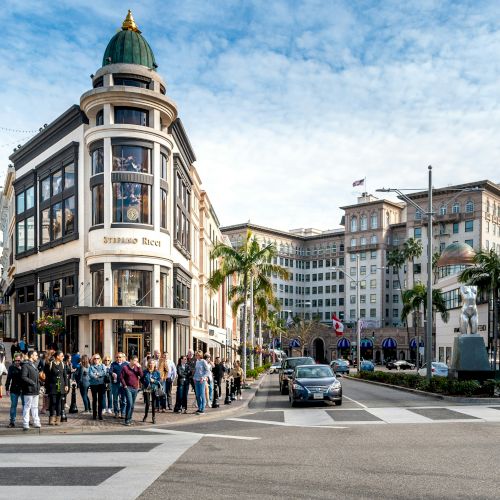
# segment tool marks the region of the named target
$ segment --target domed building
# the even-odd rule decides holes
[[[27,337],[28,343],[43,349],[49,342],[56,342],[67,352],[113,354],[119,351],[144,357],[148,351],[168,351],[173,360],[191,348],[202,348],[224,356],[232,341],[233,321],[226,313],[224,291],[211,297],[204,286],[213,266],[208,254],[214,243],[223,239],[215,212],[193,164],[196,157],[178,114],[177,106],[166,94],[166,84],[158,72],[154,54],[129,11],[120,31],[111,38],[104,52],[102,65],[92,77],[92,89],[82,94],[79,106],[74,105],[11,156],[15,169],[16,220],[12,294],[16,300],[14,325],[17,337]],[[48,331],[36,320],[49,315],[63,317],[65,330]]]

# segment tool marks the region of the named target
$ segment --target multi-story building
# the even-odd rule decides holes
[[[158,72],[153,52],[129,13],[120,31],[112,37],[105,51],[101,66],[92,78],[92,88],[81,96],[80,105],[73,106],[12,154],[15,198],[4,191],[9,219],[3,229],[13,227],[13,246],[4,247],[3,259],[12,259],[7,271],[14,281],[11,288],[4,274],[4,292],[12,299],[15,336],[43,348],[50,340],[56,340],[68,351],[113,353],[118,350],[141,356],[154,349],[168,351],[174,358],[194,346],[226,354],[228,330],[232,336],[233,324],[227,321],[224,290],[209,296],[204,285],[211,265],[208,255],[213,244],[222,238],[214,209],[202,187],[200,178],[193,164],[196,158],[173,101],[166,95],[166,84]],[[34,320],[48,314],[62,315],[66,331],[55,339],[38,333]]]
[[[349,354],[356,339],[351,328],[358,314],[363,327],[361,354],[381,361],[390,357],[415,359],[417,343],[412,319],[409,328],[401,319],[402,291],[417,282],[427,283],[427,233],[424,213],[427,206],[427,191],[407,195],[424,210],[418,211],[411,205],[377,198],[366,193],[359,197],[356,204],[341,207],[344,212],[340,229],[324,231],[309,229],[282,231],[248,223],[223,227],[222,232],[227,235],[234,246],[238,246],[250,229],[262,244],[273,242],[280,253],[276,261],[290,270],[290,279],[285,281],[273,276],[273,285],[282,306],[282,318],[289,314],[306,318],[313,315],[326,325],[330,324],[333,313],[347,324],[347,335],[343,339],[328,338],[321,332],[326,358]],[[489,180],[461,185],[435,189],[433,193],[435,220],[433,227],[433,244],[436,252],[441,252],[449,244],[455,242],[467,243],[476,250],[485,249],[500,250],[500,187]],[[453,339],[458,327],[457,313],[455,309],[459,308],[457,275],[460,267],[436,269],[435,278],[436,286],[442,289],[451,311],[450,320],[445,325],[438,315],[436,319],[436,338],[434,348],[438,359],[450,359]],[[387,264],[387,255],[390,250],[401,248],[409,237],[422,240],[423,253],[412,262],[406,262],[400,270]],[[486,306],[480,306],[480,329],[486,337],[487,311]],[[416,318],[417,334],[423,334],[423,319]],[[308,351],[314,354],[316,348],[312,339]],[[359,308],[356,305],[359,284]],[[448,300],[451,295],[458,300]]]

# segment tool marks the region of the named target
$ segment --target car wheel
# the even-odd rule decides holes
[[[336,401],[334,402],[336,406],[341,406],[342,404],[342,399],[338,401]]]

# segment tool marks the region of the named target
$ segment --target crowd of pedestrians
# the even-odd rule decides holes
[[[93,420],[103,420],[106,414],[122,420],[125,426],[132,425],[135,403],[138,395],[142,390],[144,405],[144,414],[141,421],[146,422],[150,413],[152,423],[156,422],[156,414],[171,411],[175,413],[188,413],[188,392],[194,392],[196,403],[196,413],[202,416],[211,405],[214,395],[221,398],[224,379],[233,378],[236,397],[241,399],[241,385],[243,381],[243,371],[238,360],[232,368],[227,360],[222,360],[218,357],[212,360],[210,354],[191,350],[179,358],[177,364],[172,361],[167,352],[154,351],[141,360],[135,355],[128,360],[123,352],[116,353],[114,362],[109,356],[80,354],[66,355],[54,345],[50,345],[47,350],[39,354],[36,350],[21,351],[17,342],[16,350],[12,350],[12,362],[7,371],[5,363],[5,348],[0,340],[0,398],[2,389],[1,376],[6,375],[5,391],[11,402],[9,427],[15,427],[18,404],[23,408],[23,429],[28,430],[31,422],[34,428],[41,427],[39,414],[49,414],[48,425],[59,426],[68,407],[67,396],[72,386],[80,392],[83,405],[83,414],[91,415]],[[175,388],[175,404],[173,393]]]

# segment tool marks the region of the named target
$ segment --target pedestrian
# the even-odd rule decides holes
[[[155,363],[156,368],[159,369],[160,355],[160,351],[156,350],[153,351],[153,357],[150,359],[153,359]]]
[[[5,363],[5,358],[1,359],[0,357],[0,399],[3,398],[3,377],[6,373],[7,375],[7,371]]]
[[[147,364],[149,360],[150,358],[151,360],[151,352],[149,351],[147,351],[145,356],[142,361],[141,365],[143,369],[145,369],[147,368]]]
[[[159,370],[164,386],[165,395],[161,402],[162,411],[165,411],[167,405],[169,410],[172,410],[172,386],[175,380],[177,375],[176,371],[176,367],[174,363],[169,357],[168,352],[164,352],[162,357],[160,359]]]
[[[17,339],[16,339],[11,346],[11,359],[14,360],[16,353],[22,353],[19,347],[19,343]]]
[[[111,358],[109,355],[105,355],[103,361],[103,365],[105,369],[105,376],[104,380],[105,384],[105,388],[103,398],[103,413],[112,414],[112,397],[110,383],[110,373],[109,373],[111,362]]]
[[[188,393],[191,379],[193,374],[191,370],[190,366],[187,361],[187,356],[180,356],[177,366],[177,387],[176,400],[174,408],[174,412],[177,413],[181,411],[187,414],[187,405]]]
[[[189,382],[192,388],[193,392],[195,392],[194,378],[196,359],[193,350],[189,349],[187,353],[187,362],[189,366],[191,374],[191,376]]]
[[[5,363],[6,351],[6,350],[5,346],[3,342],[3,338],[0,337],[0,363]]]
[[[90,378],[89,373],[90,363],[89,358],[85,353],[80,360],[80,365],[76,375],[76,379],[77,383],[82,399],[84,405],[84,409],[83,414],[90,414],[90,401],[88,395],[90,384]]]
[[[150,359],[146,369],[143,374],[142,380],[145,405],[145,413],[143,418],[143,422],[146,421],[149,411],[151,405],[152,417],[152,423],[155,424],[155,410],[157,395],[161,386],[161,378],[159,370],[156,367],[155,359]]]
[[[28,349],[28,345],[26,341],[26,337],[24,336],[19,343],[19,349],[20,349],[22,353],[27,353]]]
[[[216,357],[214,365],[212,369],[212,372],[215,385],[218,395],[219,399],[221,396],[221,390],[222,380],[224,376],[225,372],[224,366],[221,361],[220,357]]]
[[[209,368],[208,364],[203,357],[203,353],[200,349],[196,353],[196,360],[194,377],[195,389],[198,408],[196,413],[201,415],[205,413],[206,399],[205,390],[206,392],[206,386],[209,374]]]
[[[48,363],[46,363],[44,368],[46,392],[49,399],[49,425],[59,425],[60,423],[62,404],[62,395],[68,391],[68,381],[63,361],[64,355],[62,351],[59,350],[55,352],[54,359]]]
[[[122,352],[118,352],[115,356],[115,361],[112,362],[109,369],[111,391],[113,402],[113,406],[114,418],[125,418],[126,398],[125,391],[120,382],[120,375],[123,367],[129,363],[125,359],[125,354]]]
[[[102,411],[103,413],[103,403],[105,388],[105,380],[106,370],[101,361],[101,356],[97,353],[93,355],[91,364],[89,368],[90,387],[92,398],[92,412],[93,420],[103,420]]]
[[[77,352],[71,355],[71,362],[74,369],[76,370],[79,368],[81,357],[81,356],[78,350]]]
[[[13,363],[9,367],[5,387],[7,396],[10,396],[11,405],[10,408],[10,418],[9,427],[13,428],[15,425],[18,402],[20,399],[22,407],[24,407],[24,397],[22,394],[22,363],[21,353],[16,353],[13,359]]]
[[[242,397],[241,388],[241,384],[243,380],[243,376],[244,376],[240,361],[236,359],[234,367],[231,373],[232,376],[234,380],[234,383],[236,398],[239,394],[239,398],[241,401]]]
[[[47,351],[42,352],[39,359],[38,364],[38,369],[41,374],[40,376],[43,388],[42,403],[42,407],[40,411],[41,414],[45,414],[47,410],[49,403],[49,398],[46,389],[45,374],[44,370],[47,363],[54,360],[54,355],[57,348],[54,344],[49,344],[47,347]]]
[[[204,358],[209,368],[209,372],[206,387],[206,391],[207,405],[212,408],[213,394],[213,384],[214,386],[212,368],[213,368],[213,364],[211,360],[211,357],[209,353],[205,353]]]
[[[124,425],[129,426],[131,425],[135,402],[140,385],[140,380],[143,376],[143,372],[136,355],[133,355],[129,364],[123,366],[120,375],[120,384],[124,389],[127,402],[126,415]]]
[[[75,379],[76,373],[76,369],[74,368],[73,367],[71,359],[72,359],[70,354],[66,354],[64,357],[64,364],[68,381],[68,387],[71,387],[72,384]],[[69,407],[67,404],[66,392],[63,396],[63,407],[66,411]]]
[[[40,390],[40,374],[37,367],[38,357],[38,353],[32,349],[28,353],[28,361],[22,364],[21,372],[22,386],[22,392],[24,396],[23,417],[23,431],[29,431],[30,413],[33,419],[33,426],[40,429],[41,425],[38,413],[39,396]]]

